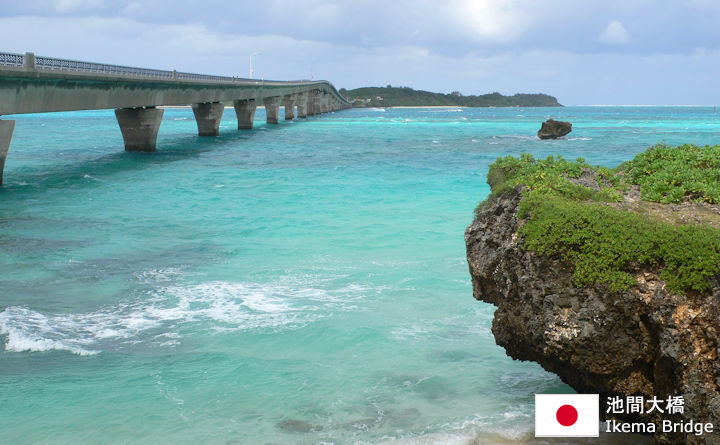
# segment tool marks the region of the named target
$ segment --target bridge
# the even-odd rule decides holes
[[[160,106],[191,105],[200,136],[217,136],[225,103],[233,103],[239,130],[252,129],[256,107],[260,102],[265,106],[267,124],[279,124],[279,108],[282,104],[285,109],[284,120],[295,119],[295,107],[299,118],[350,108],[351,104],[327,81],[271,81],[120,66],[36,56],[32,53],[18,54],[0,52],[0,116],[30,113],[101,109],[114,109],[127,151],[155,151],[158,132],[164,111]],[[15,121],[0,119],[0,184],[14,128]]]

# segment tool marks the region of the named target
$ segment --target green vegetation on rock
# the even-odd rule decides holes
[[[569,161],[560,156],[536,160],[532,155],[524,153],[518,158],[511,156],[497,159],[490,167],[488,175],[488,181],[494,194],[519,186],[524,186],[526,190],[525,196],[530,196],[534,199],[540,199],[550,196],[560,196],[575,200],[590,200],[599,201],[622,200],[622,195],[614,186],[618,184],[618,178],[609,169],[601,167],[593,167],[580,158],[575,161]],[[599,190],[594,190],[570,180],[580,178],[584,171],[591,171],[598,176],[600,184]]]
[[[556,107],[561,106],[555,97],[544,94],[516,94],[508,97],[496,92],[482,95],[463,95],[458,92],[447,94],[418,90],[407,87],[393,87],[389,85],[385,87],[365,87],[351,90],[341,89],[340,92],[357,107],[382,107],[405,106],[456,106],[479,107]]]
[[[684,200],[692,199],[716,204],[720,203],[720,145],[700,147],[693,145],[684,145],[673,147],[658,143],[636,157],[628,163],[626,169],[630,182],[641,186],[643,199],[664,203],[678,203]]]
[[[501,158],[491,165],[487,178],[492,190],[490,199],[510,189],[522,186],[522,198],[519,208],[519,217],[526,219],[519,231],[526,249],[545,255],[555,255],[574,266],[573,278],[576,285],[583,286],[604,283],[614,291],[625,291],[636,283],[634,273],[644,266],[659,269],[671,292],[707,291],[711,284],[709,279],[720,273],[720,229],[709,225],[697,224],[674,224],[627,209],[617,208],[629,186],[640,185],[643,199],[662,203],[692,201],[718,202],[717,196],[720,171],[720,146],[702,148],[691,145],[672,147],[656,145],[614,170],[591,166],[581,159],[570,161],[558,156],[537,160],[530,155]],[[481,203],[476,212],[481,212],[484,207]]]

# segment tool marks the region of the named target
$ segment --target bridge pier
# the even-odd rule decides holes
[[[308,92],[298,93],[296,97],[297,107],[297,118],[307,118],[307,114]]]
[[[285,120],[294,120],[295,95],[284,95]]]
[[[155,151],[158,132],[165,110],[152,107],[145,108],[125,108],[115,109],[115,113],[124,139],[126,151],[137,151],[150,152]]]
[[[234,101],[234,108],[237,116],[238,124],[238,129],[252,129],[253,127],[254,117],[256,109],[256,103],[255,99],[245,99],[243,100],[238,100]]]
[[[264,97],[264,104],[266,112],[266,122],[269,124],[279,124],[279,107],[282,97],[278,96],[273,97]]]
[[[308,92],[307,111],[307,116],[313,116],[317,114],[318,90],[313,90]]]
[[[219,102],[210,102],[208,103],[200,103],[192,104],[192,109],[197,123],[199,136],[219,136],[219,127],[222,117],[224,109],[224,105]]]
[[[2,185],[3,179],[3,175],[4,167],[8,152],[15,124],[15,121],[9,120],[0,120],[0,185]]]
[[[314,96],[315,96],[313,102],[313,111],[315,115],[323,114],[322,113],[321,103],[322,99],[322,91],[317,90],[319,91],[315,91]]]

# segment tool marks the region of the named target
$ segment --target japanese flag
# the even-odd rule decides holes
[[[599,437],[599,394],[535,394],[535,437]]]

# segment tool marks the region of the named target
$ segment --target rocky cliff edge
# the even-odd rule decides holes
[[[718,341],[720,334],[720,283],[717,275],[707,278],[708,287],[703,291],[672,292],[661,277],[663,264],[643,264],[631,261],[623,267],[635,283],[622,291],[612,290],[609,284],[601,281],[578,286],[573,263],[561,254],[539,254],[528,248],[521,228],[532,218],[532,211],[518,211],[526,188],[520,185],[499,190],[498,184],[492,184],[492,168],[490,179],[494,192],[478,209],[465,234],[468,261],[475,299],[497,306],[491,328],[497,343],[514,359],[535,361],[581,393],[600,393],[601,417],[626,422],[653,422],[660,427],[663,420],[709,422],[714,425],[715,433],[699,435],[658,431],[653,435],[657,444],[720,444],[720,363],[718,359]],[[605,413],[607,397],[643,396],[645,400],[675,396],[683,396],[684,410],[682,414],[639,413],[614,415]],[[681,215],[693,214],[691,207],[696,204],[648,204],[650,210],[644,212],[649,219],[661,214],[677,223]],[[616,207],[624,211],[636,211],[639,203],[639,187],[630,184],[615,202],[597,204]],[[595,173],[584,168],[579,175],[565,175],[571,182],[595,189],[603,187]],[[720,215],[720,207],[704,203],[698,214]]]

